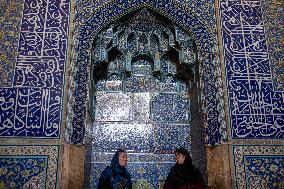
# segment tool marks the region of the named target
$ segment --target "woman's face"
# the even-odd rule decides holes
[[[125,167],[127,164],[127,154],[125,152],[121,152],[119,155],[119,165],[123,167]]]
[[[185,160],[186,156],[180,153],[177,153],[175,154],[176,158],[176,163],[179,164],[183,164]]]

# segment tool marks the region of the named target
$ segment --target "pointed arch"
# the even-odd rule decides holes
[[[206,109],[206,122],[207,144],[212,145],[218,144],[226,140],[226,129],[224,120],[223,101],[222,93],[216,83],[220,83],[220,78],[216,73],[219,68],[215,66],[218,61],[216,49],[217,44],[212,31],[201,21],[197,17],[187,6],[183,6],[180,2],[173,0],[152,0],[154,1],[144,0],[131,1],[123,0],[112,0],[102,4],[95,9],[93,14],[82,27],[78,31],[78,38],[76,50],[77,57],[74,64],[73,71],[73,84],[69,91],[68,113],[71,115],[66,117],[70,128],[67,141],[71,143],[79,144],[84,142],[84,136],[86,123],[87,109],[88,84],[90,78],[88,69],[90,62],[91,47],[96,33],[114,21],[121,18],[125,15],[143,8],[148,8],[155,12],[164,16],[183,28],[193,36],[193,39],[196,43],[199,54],[201,79],[202,101],[202,109]]]

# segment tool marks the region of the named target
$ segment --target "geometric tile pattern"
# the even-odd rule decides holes
[[[254,0],[249,2],[243,1],[234,1],[222,0],[220,3],[220,9],[222,33],[223,43],[224,59],[226,66],[227,81],[229,104],[229,110],[231,121],[231,134],[232,138],[273,138],[275,139],[284,137],[284,92],[274,92],[273,88],[272,75],[266,41],[266,35],[262,18],[263,15],[260,0]]]
[[[131,152],[142,153],[171,153],[178,147],[182,146],[190,150],[191,148],[190,129],[190,125],[163,124],[146,124],[138,123],[140,124],[130,123],[122,123],[104,122],[102,123],[96,123],[90,134],[93,136],[92,143],[92,150],[98,152],[111,152],[119,148],[124,148]]]
[[[101,172],[109,162],[114,151],[120,148],[126,149],[129,153],[129,162],[127,168],[130,172],[133,183],[133,188],[158,188],[164,180],[170,168],[174,164],[173,151],[177,148],[181,146],[191,150],[191,146],[189,118],[189,96],[185,93],[179,93],[176,84],[180,81],[168,79],[163,79],[168,72],[176,69],[176,65],[171,62],[161,62],[166,64],[159,77],[152,76],[152,68],[160,69],[160,62],[151,62],[142,55],[138,60],[133,60],[127,70],[130,77],[125,77],[125,73],[123,69],[124,65],[116,65],[121,62],[110,63],[106,71],[109,75],[99,83],[99,91],[95,90],[93,104],[89,110],[94,112],[94,121],[91,126],[91,131],[87,137],[90,140],[85,144],[90,147],[87,149],[88,157],[91,161],[86,164],[86,172],[89,176],[85,180],[88,184],[87,188],[94,188],[97,184]],[[140,17],[149,19],[155,23],[158,19],[151,14],[148,10],[144,9],[135,15],[132,23],[138,22],[141,26],[145,24]],[[127,50],[132,51],[135,56],[141,52],[130,45]],[[92,75],[100,74],[100,70],[96,65]],[[127,19],[123,21],[114,24],[126,26]],[[124,43],[124,39],[119,38],[117,44]],[[138,48],[144,50],[143,43],[139,43]],[[145,48],[155,54],[154,48],[150,49]],[[101,49],[97,47],[92,51],[96,52]],[[156,28],[155,24],[146,27]],[[98,35],[103,35],[105,30],[103,30]],[[138,41],[144,39],[142,34]],[[99,61],[93,64],[104,64]],[[169,29],[164,25],[164,30]],[[124,49],[119,49],[122,53]],[[204,141],[204,136],[200,140]],[[149,38],[151,43],[154,41]],[[163,50],[162,55],[166,54]],[[119,77],[110,77],[115,75]],[[163,23],[165,20],[160,19]],[[91,81],[92,84],[97,82]],[[164,156],[169,158],[162,158]]]
[[[13,78],[8,81],[12,84],[7,86],[14,88],[0,88],[0,137],[28,138],[32,137],[47,138],[59,138],[60,133],[61,115],[64,75],[64,66],[67,56],[67,40],[69,21],[69,1],[57,1],[53,0],[47,1],[31,1],[27,0],[22,3],[18,2],[14,3],[11,2],[1,3],[4,12],[0,12],[0,17],[2,13],[11,27],[1,21],[0,28],[0,37],[5,40],[17,45],[15,48],[6,42],[0,44],[0,49],[7,49],[7,53],[13,53],[6,56],[14,59],[6,62],[7,66],[2,67],[2,62],[5,58],[5,54],[0,59],[0,75],[4,72],[9,75],[14,74]],[[12,20],[7,17],[11,14],[15,14]],[[12,25],[19,27],[17,32],[13,26]],[[7,82],[1,77],[1,82]],[[1,34],[2,29],[4,29],[4,35]],[[6,69],[9,63],[9,70]]]
[[[99,6],[95,6],[89,1],[78,1],[76,12],[75,21],[78,27],[77,33],[75,35],[79,37],[74,42],[78,48],[76,50],[77,57],[74,63],[73,72],[70,85],[68,113],[69,111],[68,123],[70,127],[68,142],[73,143],[84,143],[85,123],[84,119],[86,112],[86,100],[88,93],[88,66],[90,55],[88,54],[91,41],[93,41],[96,33],[100,31],[103,27],[108,25],[113,21],[126,14],[142,7],[149,8],[156,12],[165,16],[187,30],[191,34],[198,45],[200,65],[202,65],[200,78],[202,78],[202,104],[207,104],[206,110],[208,119],[206,123],[207,143],[212,145],[221,143],[227,140],[226,129],[224,122],[224,118],[222,89],[220,86],[223,84],[219,78],[220,74],[217,70],[219,70],[219,61],[217,57],[217,46],[214,27],[209,30],[204,23],[215,23],[215,17],[207,18],[211,20],[203,22],[198,18],[194,16],[192,7],[179,6],[180,2],[170,0],[162,1],[158,0],[152,1],[139,0],[135,1],[114,1],[97,2]],[[211,12],[210,14],[214,15],[211,1],[206,5]],[[88,20],[88,10],[95,10],[93,16]],[[115,6],[121,4],[124,6]],[[202,5],[203,9],[206,6]]]
[[[283,188],[284,184],[283,177],[284,179],[284,146],[276,145],[264,145],[266,146],[252,145],[248,146],[242,145],[233,145],[233,149],[234,165],[236,182],[235,187],[239,189],[251,188]]]
[[[266,40],[268,48],[270,64],[271,68],[273,82],[273,86],[275,91],[284,91],[284,35],[283,37],[284,29],[284,13],[283,9],[284,5],[284,2],[280,0],[267,1],[261,0],[263,13],[264,25],[266,36]]]
[[[8,87],[12,86],[14,70],[16,62],[17,55],[18,41],[19,36],[22,13],[24,6],[24,0],[18,0],[14,1],[1,1],[0,4],[0,87]]]
[[[260,156],[244,156],[246,177],[247,184],[247,188],[251,189],[256,188],[283,188],[284,186],[284,156],[265,156],[260,155]]]
[[[36,145],[28,146],[30,145],[23,146],[19,145],[15,146],[11,145],[0,145],[0,184],[1,188],[38,188],[45,189],[57,188],[57,176],[58,166],[59,152],[60,148],[56,145],[51,145],[47,146],[43,145]]]
[[[131,77],[127,79],[126,78],[125,85],[125,90],[129,92],[145,92],[149,91],[152,92],[159,91],[159,81],[158,83],[157,79],[143,76],[138,76],[140,77]]]
[[[131,61],[130,66],[125,66],[128,73],[131,77],[126,77],[123,69],[124,65],[118,61],[110,63],[106,71],[109,75],[99,83],[100,92],[95,90],[94,94],[93,106],[90,107],[90,111],[94,112],[94,118],[91,126],[91,131],[87,137],[90,140],[85,144],[90,147],[87,149],[88,157],[91,161],[86,164],[88,177],[85,182],[90,184],[90,188],[94,188],[96,185],[101,172],[104,168],[108,164],[113,152],[120,148],[126,149],[129,153],[129,163],[127,167],[129,169],[133,183],[133,188],[159,188],[159,186],[165,179],[166,175],[173,164],[173,151],[177,148],[181,146],[191,150],[191,146],[189,118],[189,96],[185,93],[179,93],[176,85],[169,85],[180,82],[169,79],[164,80],[166,74],[171,71],[176,69],[176,63],[161,61],[167,65],[158,78],[152,75],[152,68],[160,70],[160,61],[153,62],[138,53],[148,50],[155,54],[154,48],[149,49],[143,45],[143,40],[149,40],[141,35],[138,39],[139,43],[137,51],[134,44],[126,49],[136,56],[140,55],[140,59]],[[148,10],[144,9],[135,15],[132,24],[137,22],[141,25],[145,25],[142,18],[146,18],[154,22],[160,18],[155,17]],[[100,74],[100,69],[95,65],[93,75]],[[127,18],[125,21],[114,23],[120,27],[120,23],[127,26]],[[124,43],[124,39],[119,38],[117,44]],[[146,27],[154,28],[158,26],[154,24]],[[102,49],[96,46],[95,52]],[[104,35],[104,30],[97,35]],[[93,64],[104,64],[98,61]],[[165,25],[163,31],[169,29]],[[166,19],[160,19],[162,24]],[[163,58],[166,51],[162,51]],[[160,158],[164,155],[169,158]],[[149,38],[151,42],[156,41]],[[119,49],[122,53],[124,49]],[[95,84],[95,80],[90,82]],[[200,140],[204,141],[204,136]],[[134,29],[140,29],[139,26]],[[120,31],[119,27],[116,31]],[[151,47],[159,47],[154,45]],[[119,77],[111,77],[115,75]],[[117,35],[113,34],[108,36]]]

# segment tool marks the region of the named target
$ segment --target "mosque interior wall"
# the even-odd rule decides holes
[[[129,170],[133,176],[134,188],[161,188],[168,170],[174,163],[173,149],[181,145],[190,148],[194,163],[199,167],[210,188],[222,189],[235,188],[284,188],[284,74],[284,39],[283,35],[284,29],[284,2],[280,0],[271,1],[259,0],[244,1],[220,0],[211,1],[137,0],[132,1],[102,0],[98,1],[84,0],[71,1],[61,0],[12,0],[0,2],[0,188],[94,188],[101,170],[107,165],[114,151],[120,146],[129,150]],[[160,15],[173,25],[188,34],[196,44],[198,64],[195,68],[197,82],[193,82],[188,93],[182,93],[182,85],[175,85],[178,81],[167,83],[162,81],[156,86],[162,86],[156,90],[153,84],[152,72],[141,80],[143,73],[132,79],[126,78],[129,83],[128,91],[106,88],[100,90],[92,85],[97,72],[92,72],[95,65],[92,61],[92,51],[92,45],[98,34],[117,22],[125,20],[143,9]],[[118,109],[122,106],[130,111],[129,117],[121,116],[117,110],[113,117],[112,111],[106,112],[107,117],[96,110],[104,111],[113,105]],[[190,103],[186,110],[178,108],[173,117],[168,116],[171,109],[176,103],[182,106],[187,103],[187,97]],[[178,92],[172,90],[169,86],[179,86]],[[150,68],[142,62],[137,67]],[[109,61],[99,53],[103,63]],[[133,116],[136,110],[141,111],[140,116]],[[131,70],[124,66],[128,72],[122,72],[128,76]],[[137,59],[151,60],[139,55]],[[153,56],[156,64],[160,58]],[[141,74],[142,69],[135,70]],[[145,93],[146,88],[152,92]],[[117,137],[111,138],[111,133]]]

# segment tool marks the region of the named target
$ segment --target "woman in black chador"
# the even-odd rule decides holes
[[[119,149],[114,155],[111,161],[111,165],[106,167],[99,178],[98,189],[132,189],[132,185],[131,178],[129,173],[126,169],[127,161],[127,155],[125,150],[123,150]]]
[[[204,189],[206,188],[205,183],[202,176],[200,172],[196,167],[192,165],[192,160],[190,155],[188,151],[184,148],[180,148],[175,151],[176,161],[176,163],[171,169],[166,179],[163,189]]]

